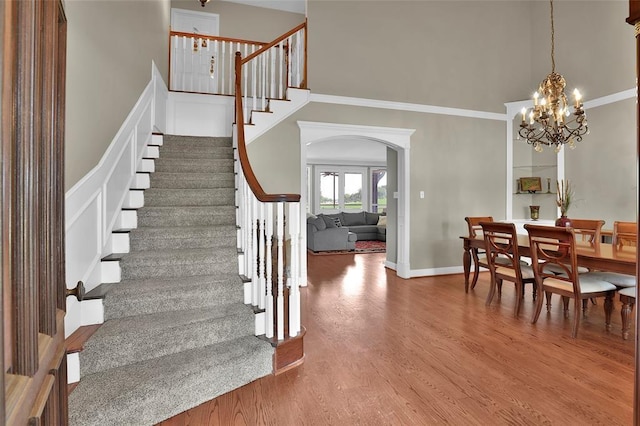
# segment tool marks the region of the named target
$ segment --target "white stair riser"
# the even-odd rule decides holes
[[[117,283],[121,281],[121,270],[120,265],[118,261],[102,261],[101,263],[102,283]]]
[[[149,159],[154,158],[152,159],[159,158],[160,155],[158,146],[147,146],[143,155],[143,157]]]
[[[135,178],[134,176],[134,181],[132,182],[131,189],[146,189],[150,188],[150,177],[149,173],[136,173]]]
[[[127,209],[136,209],[140,208],[144,206],[144,191],[138,190],[130,190],[125,199],[122,208]]]

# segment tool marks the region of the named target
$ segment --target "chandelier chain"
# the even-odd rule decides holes
[[[554,41],[555,35],[554,26],[553,11],[554,13],[553,4],[553,0],[550,0],[550,10],[551,32],[551,55],[552,69],[552,73],[555,73],[555,45]]]

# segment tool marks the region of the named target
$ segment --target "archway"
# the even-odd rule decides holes
[[[410,149],[410,138],[416,129],[410,129],[314,122],[298,121],[298,125],[300,129],[300,148],[301,182],[306,182],[306,171],[307,145],[321,141],[338,138],[358,138],[382,143],[397,152],[397,194],[393,194],[397,201],[397,251],[396,262],[385,262],[386,266],[395,270],[400,278],[410,278],[409,248],[410,244],[409,226],[410,218],[410,161],[409,157]],[[303,225],[300,244],[301,250],[305,250],[305,255],[301,255],[301,277],[306,277],[306,227]],[[305,206],[308,200],[307,185],[301,185],[301,205]],[[306,223],[306,209],[301,209],[300,224]]]

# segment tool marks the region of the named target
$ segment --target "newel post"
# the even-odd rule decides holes
[[[640,0],[629,0],[629,16],[626,22],[635,26],[636,50],[636,87],[640,78]],[[640,349],[638,332],[635,333],[635,362],[634,385],[634,426],[640,426],[640,366],[639,349]],[[636,102],[637,150],[637,159],[640,160],[640,106]],[[640,280],[640,254],[636,247],[636,283]],[[640,317],[636,309],[636,330],[640,330]],[[637,214],[640,209],[638,202],[638,192],[637,195],[637,206],[636,210]],[[640,294],[636,284],[636,295]]]

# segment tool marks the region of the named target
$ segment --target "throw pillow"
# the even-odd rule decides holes
[[[343,212],[343,220],[344,218],[343,225],[346,226],[351,226],[366,225],[365,211],[362,212],[352,213]]]
[[[375,213],[365,212],[365,224],[368,225],[376,225],[378,221],[380,215],[379,213]]]
[[[321,216],[325,223],[327,229],[328,228],[335,228],[336,226],[335,222],[333,217],[332,217],[324,215]]]
[[[336,217],[334,218],[333,218],[335,226],[338,227],[342,227],[342,222],[341,224],[340,218]]]
[[[385,216],[380,216],[378,222],[377,221],[377,226],[386,226],[387,222],[387,217]]]
[[[319,216],[314,219],[312,219],[308,220],[314,225],[315,225],[318,230],[323,230],[327,228],[326,224],[322,217]]]

